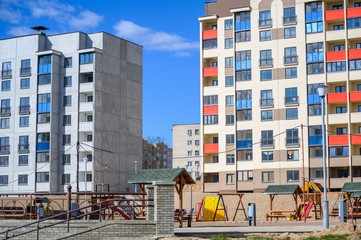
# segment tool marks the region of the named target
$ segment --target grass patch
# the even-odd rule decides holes
[[[258,236],[253,236],[246,239],[249,240],[272,240],[274,239],[266,237]]]
[[[305,239],[306,240],[347,240],[348,234],[342,235],[334,235],[328,234],[330,235],[326,235],[322,236],[319,238],[312,236]]]
[[[211,240],[230,240],[230,238],[226,236],[215,236],[210,239]]]

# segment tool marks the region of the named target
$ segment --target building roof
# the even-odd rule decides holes
[[[355,182],[351,183],[346,183],[344,184],[342,190],[341,188],[341,192],[361,192],[361,182]]]
[[[142,169],[137,172],[128,182],[128,183],[135,184],[149,184],[153,182],[167,182],[176,181],[178,184],[181,174],[185,179],[186,180],[185,184],[193,184],[195,183],[193,179],[192,179],[184,168],[165,168],[161,169]]]
[[[289,194],[300,193],[301,191],[299,185],[269,185],[263,193],[266,194]]]

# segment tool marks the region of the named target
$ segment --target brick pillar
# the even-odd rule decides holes
[[[175,182],[153,182],[154,190],[154,219],[156,223],[156,237],[172,237],[174,234],[174,188]]]
[[[154,186],[152,185],[147,185],[145,186],[147,195],[146,198],[149,199],[154,199]],[[147,210],[147,214],[146,219],[149,220],[153,221],[154,219],[154,207],[148,207]],[[149,201],[148,200],[147,205],[153,205],[154,203],[154,201]]]

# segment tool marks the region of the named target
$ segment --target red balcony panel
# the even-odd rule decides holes
[[[204,144],[203,149],[204,154],[217,153],[219,152],[219,144]]]
[[[353,91],[355,92],[350,92],[350,102],[352,102],[361,101],[361,91]]]
[[[348,56],[350,60],[355,59],[360,59],[361,57],[361,49],[350,49],[349,52],[349,56]]]
[[[203,40],[212,39],[218,38],[217,37],[217,29],[213,30],[207,30],[203,31],[202,36]]]
[[[325,12],[325,21],[336,20],[345,18],[344,17],[344,10],[342,9],[338,10],[334,10],[328,11]]]
[[[355,135],[351,135],[351,144],[361,144],[361,134],[353,134]]]
[[[204,106],[203,109],[203,115],[205,115],[218,114],[218,105],[213,105],[215,106]]]
[[[358,8],[348,8],[347,11],[347,18],[353,18],[360,17],[361,15],[361,7],[356,7]]]
[[[348,145],[348,135],[333,135],[328,137],[328,144],[329,146],[342,145]]]
[[[207,68],[203,68],[203,77],[219,76],[218,75],[218,67],[211,67]]]
[[[326,52],[326,60],[327,62],[336,61],[346,60],[346,51],[333,51],[331,52]]]
[[[345,92],[341,92],[343,93],[331,93],[327,94],[327,103],[340,103],[347,102],[347,93]]]

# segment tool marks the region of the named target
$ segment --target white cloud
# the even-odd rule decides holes
[[[38,0],[36,1],[28,1],[25,3],[28,7],[32,13],[32,17],[36,18],[45,17],[53,18],[57,20],[61,20],[64,16],[69,14],[75,11],[74,7],[68,4],[62,4],[60,3],[56,0]]]
[[[101,16],[95,13],[88,10],[86,10],[81,12],[80,12],[79,16],[70,18],[70,19],[69,23],[72,28],[77,29],[82,29],[86,28],[97,27],[102,20],[103,20],[103,16]]]
[[[14,27],[12,28],[8,31],[7,32],[8,35],[15,36],[29,35],[30,34],[33,32],[30,28],[21,26],[19,27]]]
[[[176,52],[176,56],[181,56],[183,57],[192,55],[187,51],[191,50],[199,49],[199,43],[196,41],[191,41],[184,38],[178,35],[165,32],[161,31],[158,32],[148,28],[140,26],[130,21],[122,20],[113,26],[117,36],[133,41],[142,45],[147,49],[152,50],[167,51],[171,51]]]
[[[0,3],[0,20],[6,22],[8,22],[12,24],[16,24],[20,22],[22,19],[22,14],[20,10],[16,10],[12,7],[15,5],[18,5],[18,1],[16,0],[1,0]]]

